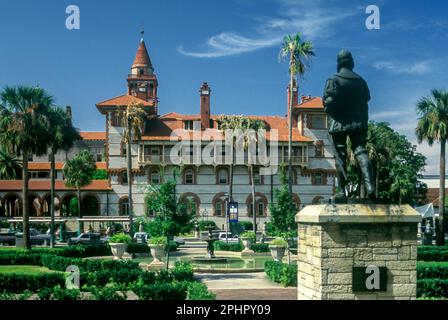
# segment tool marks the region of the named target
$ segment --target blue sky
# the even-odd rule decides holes
[[[287,64],[278,62],[278,53],[283,35],[301,31],[305,39],[314,42],[316,54],[310,69],[300,84],[300,94],[321,95],[326,78],[335,71],[335,57],[340,48],[352,49],[356,62],[356,70],[368,81],[372,95],[370,107],[371,119],[390,122],[395,129],[406,135],[415,142],[414,128],[416,123],[415,104],[419,97],[427,95],[432,88],[447,89],[446,81],[448,38],[448,3],[444,1],[371,0],[367,1],[319,0],[149,0],[110,1],[100,0],[58,0],[24,1],[0,0],[0,86],[22,84],[39,85],[55,96],[58,104],[73,106],[75,125],[84,130],[104,130],[104,119],[95,108],[96,102],[125,93],[127,75],[138,45],[141,28],[145,29],[145,40],[159,80],[160,114],[176,111],[183,113],[197,113],[199,109],[198,90],[202,81],[208,81],[212,88],[212,112],[218,114],[224,113],[270,115],[284,115],[286,111]],[[66,6],[76,4],[81,10],[81,29],[71,31],[65,28]],[[380,8],[381,30],[367,30],[365,8],[372,3]],[[427,173],[437,173],[439,148],[423,145],[418,147],[428,158]]]

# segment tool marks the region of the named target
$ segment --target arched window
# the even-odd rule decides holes
[[[226,216],[225,215],[225,201],[221,199],[219,199],[215,202],[214,209],[214,215],[220,217]]]
[[[267,207],[268,203],[267,199],[264,195],[260,193],[256,193],[255,196],[255,212],[256,216],[266,216],[267,214]],[[253,215],[254,209],[253,211],[252,195],[249,195],[246,201],[247,206],[247,210],[248,216],[252,217]]]
[[[179,199],[179,203],[182,205],[181,210],[185,212],[185,213],[198,215],[199,213],[200,200],[198,196],[196,194],[192,193],[184,193]]]
[[[121,198],[119,202],[119,215],[125,216],[129,215],[129,199],[126,197],[122,198]]]
[[[195,174],[193,169],[186,169],[184,173],[184,184],[190,185],[195,184]]]
[[[126,171],[124,171],[120,173],[119,178],[119,183],[123,185],[127,185],[129,181],[128,180],[128,176]]]
[[[227,170],[228,169],[222,168],[218,170],[218,184],[223,185],[225,185],[229,183],[229,174]]]
[[[161,182],[161,178],[160,171],[158,170],[151,170],[150,175],[150,184],[160,184]]]

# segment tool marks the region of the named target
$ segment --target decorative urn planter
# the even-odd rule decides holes
[[[128,245],[127,243],[110,243],[111,250],[114,257],[114,259],[122,259],[127,249]]]
[[[148,265],[148,269],[151,270],[155,270],[163,268],[165,265],[161,260],[163,256],[164,258],[165,252],[165,247],[167,247],[163,244],[149,244],[151,254],[153,258],[153,261]]]
[[[271,250],[271,254],[273,258],[275,261],[279,261],[281,262],[285,254],[286,247],[282,245],[269,245],[269,249]]]
[[[249,248],[253,245],[254,241],[254,239],[250,237],[242,237],[241,240],[244,247],[243,251],[240,253],[243,255],[249,255],[254,254],[254,251]]]

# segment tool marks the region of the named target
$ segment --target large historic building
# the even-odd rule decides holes
[[[213,114],[210,105],[212,90],[205,81],[199,88],[197,114],[181,114],[174,112],[159,115],[159,109],[163,109],[163,105],[159,106],[157,91],[159,84],[145,44],[142,38],[127,80],[127,89],[125,94],[97,103],[96,108],[105,116],[105,132],[82,132],[82,138],[72,150],[57,155],[56,214],[62,216],[67,215],[69,202],[75,195],[74,190],[64,186],[62,168],[64,161],[81,149],[88,149],[95,155],[98,169],[107,169],[109,180],[97,180],[83,189],[83,201],[89,200],[89,215],[115,216],[128,214],[128,183],[133,183],[133,204],[135,216],[154,215],[146,208],[145,197],[147,186],[161,183],[168,179],[177,179],[176,192],[180,200],[192,205],[199,216],[215,220],[220,227],[225,221],[225,211],[229,188],[229,163],[223,160],[230,153],[229,149],[219,143],[227,139],[220,127],[219,116]],[[291,115],[293,126],[293,187],[294,199],[299,206],[327,201],[334,192],[334,157],[327,129],[327,115],[323,112],[322,99],[303,96],[299,99],[296,87],[293,91],[293,113],[289,115],[288,102],[278,112],[286,112],[287,116],[246,116],[262,121],[266,130],[267,155],[271,161],[264,162],[257,158],[254,164],[255,208],[252,208],[251,181],[248,172],[248,151],[237,150],[235,159],[241,160],[233,167],[233,200],[239,203],[239,215],[241,220],[252,220],[253,210],[261,223],[269,218],[269,204],[275,201],[274,192],[281,182],[277,171],[266,174],[264,167],[275,167],[274,154],[278,153],[278,165],[287,164],[289,127],[288,123]],[[30,177],[30,202],[32,206],[31,216],[48,216],[49,185],[49,166],[48,157],[34,157],[29,161]],[[132,139],[132,182],[128,178],[126,172],[126,147],[123,141],[124,126],[118,111],[131,103],[145,110],[147,118],[141,129],[142,135],[140,139]],[[21,181],[0,181],[0,217],[19,216],[21,203]],[[210,156],[212,161],[198,161],[197,154]],[[290,93],[288,88],[285,101],[289,101]]]

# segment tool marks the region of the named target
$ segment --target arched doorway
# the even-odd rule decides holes
[[[17,217],[22,216],[22,200],[20,196],[16,194],[12,193],[11,194],[7,194],[3,199],[2,204],[2,208],[1,212],[2,212],[4,217]]]
[[[28,204],[29,216],[31,217],[35,217],[39,216],[39,217],[43,215],[43,210],[41,201],[40,197],[37,194],[31,193],[28,196]]]
[[[119,208],[119,215],[121,216],[125,216],[129,215],[129,201],[128,197],[124,197],[120,198],[118,206]]]
[[[261,193],[255,193],[255,212],[256,216],[262,217],[267,216],[268,201],[265,195]],[[252,200],[252,195],[249,195],[246,200],[247,210],[247,215],[252,218],[254,210]]]
[[[42,197],[42,211],[44,216],[51,216],[50,208],[51,196],[52,195],[48,194]],[[54,199],[55,212],[55,216],[60,216],[61,214],[61,205],[60,200],[56,195]]]
[[[83,197],[82,204],[83,215],[88,216],[96,216],[100,215],[100,203],[97,197],[93,195],[89,194]]]
[[[77,198],[75,194],[69,193],[71,194],[64,195],[61,202],[61,214],[62,216],[71,217],[77,217],[78,215],[78,202]]]
[[[189,192],[182,194],[179,199],[179,203],[183,206],[181,210],[183,210],[187,213],[190,214],[194,213],[198,217],[200,213],[200,198],[194,193]]]

